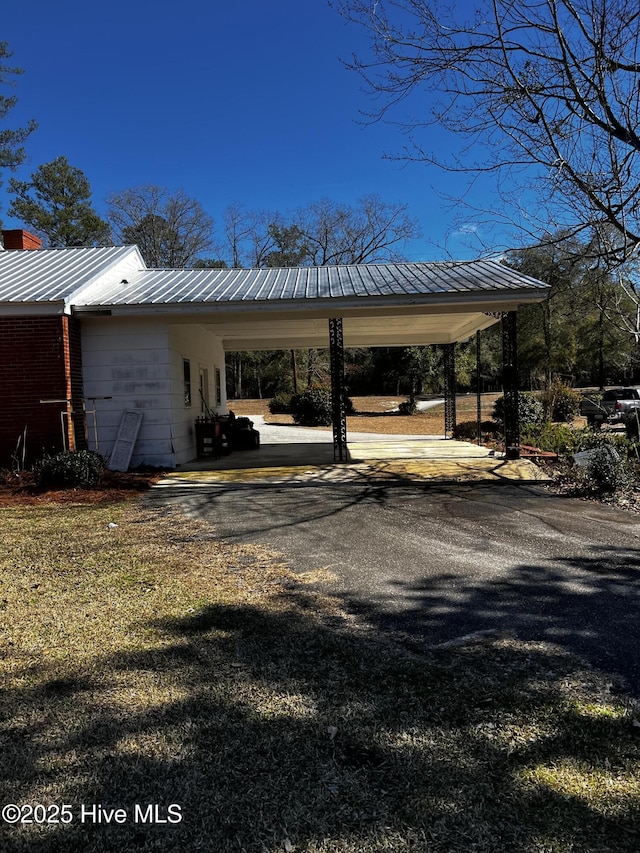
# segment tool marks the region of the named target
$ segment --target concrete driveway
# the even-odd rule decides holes
[[[434,645],[474,631],[506,630],[523,639],[551,641],[585,657],[592,664],[623,677],[634,694],[640,695],[640,526],[638,516],[594,503],[554,496],[539,485],[510,482],[439,483],[402,477],[379,480],[355,466],[346,477],[344,468],[286,482],[270,479],[213,481],[172,479],[152,492],[151,500],[159,504],[176,502],[189,513],[208,522],[219,538],[230,542],[262,543],[282,553],[296,572],[325,569],[329,578],[322,586],[382,630],[398,630]]]

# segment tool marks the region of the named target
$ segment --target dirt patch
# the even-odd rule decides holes
[[[395,410],[407,397],[397,396],[369,396],[351,398],[357,413],[347,417],[347,431],[391,435],[444,435],[444,404],[440,404],[411,416],[401,416]],[[272,415],[269,411],[269,399],[229,400],[228,407],[238,415],[262,415],[267,423],[276,424],[294,424],[290,415]],[[456,401],[457,421],[476,420],[476,394],[457,395]],[[491,418],[494,403],[500,393],[482,394],[481,401],[483,421]]]

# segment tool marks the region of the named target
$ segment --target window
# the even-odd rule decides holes
[[[187,359],[183,359],[184,392],[184,403],[185,407],[189,407],[192,405],[191,384],[191,374],[190,361]]]
[[[219,407],[222,405],[221,384],[221,372],[219,368],[215,368],[215,377],[216,387],[215,391],[216,399],[216,406]]]

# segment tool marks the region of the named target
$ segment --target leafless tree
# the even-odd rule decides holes
[[[125,244],[134,243],[138,245],[148,265],[152,267],[178,268],[191,266],[202,253],[214,247],[213,240],[213,220],[204,211],[199,202],[191,198],[181,189],[171,193],[166,187],[143,185],[112,194],[107,199],[110,220],[116,240]]]
[[[354,264],[399,259],[407,241],[419,235],[418,223],[409,216],[406,204],[386,202],[374,193],[359,199],[354,206],[325,199],[305,205],[291,213],[246,210],[237,204],[229,206],[225,213],[225,228],[228,252],[231,256],[233,266],[247,265],[253,267],[278,266]]]
[[[369,263],[379,261],[397,260],[401,255],[401,249],[409,239],[419,236],[418,224],[408,214],[406,204],[385,202],[378,194],[371,194],[360,198],[355,206],[335,202],[325,198],[297,211],[293,219],[302,239],[308,248],[309,263],[316,266]]]
[[[231,266],[235,268],[243,267],[256,268],[267,266],[269,254],[276,249],[276,243],[270,233],[270,224],[279,221],[279,214],[266,211],[247,210],[240,202],[234,202],[225,209],[224,216],[224,223],[227,251],[231,257]]]
[[[356,57],[348,64],[362,75],[377,100],[371,118],[397,120],[412,140],[399,155],[474,175],[495,174],[501,206],[487,213],[494,220],[505,217],[519,225],[534,243],[546,232],[599,234],[599,248],[610,263],[622,262],[635,253],[640,243],[640,3],[636,0],[479,0],[475,12],[465,17],[467,5],[434,0],[334,0],[343,15],[369,30],[372,53]],[[427,148],[424,131],[435,124],[453,133],[460,145],[451,157]],[[403,114],[411,106],[417,107],[417,118]],[[430,95],[428,102],[413,99],[421,93]]]
[[[363,263],[396,259],[403,245],[419,234],[418,224],[408,215],[406,204],[386,202],[373,193],[361,199],[353,206],[324,199],[300,208],[292,213],[247,210],[237,203],[228,206],[224,216],[227,251],[232,266],[269,267],[314,266]],[[326,380],[328,375],[328,353],[312,349],[300,355],[290,351],[294,391],[298,390],[298,367],[306,362],[307,385]],[[231,367],[234,377],[241,377],[243,360],[254,365],[257,370],[260,366],[252,355],[237,353]],[[243,389],[236,380],[236,394]]]

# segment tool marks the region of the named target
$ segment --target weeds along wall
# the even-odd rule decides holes
[[[12,316],[0,317],[0,380],[2,412],[0,419],[0,466],[9,467],[16,464],[16,458],[29,465],[46,453],[62,450],[64,442],[68,448],[85,449],[86,443],[82,405],[82,367],[79,322],[73,317],[56,315],[44,317],[32,316]],[[59,400],[64,402],[51,403],[43,400]]]

